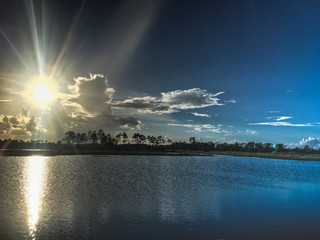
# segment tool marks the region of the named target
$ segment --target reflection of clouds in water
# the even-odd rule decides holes
[[[38,156],[33,156],[28,158],[27,163],[25,170],[26,181],[25,182],[25,196],[27,203],[28,212],[28,216],[29,236],[35,239],[36,237],[35,235],[37,230],[37,226],[41,209],[44,183],[45,171],[45,158]]]

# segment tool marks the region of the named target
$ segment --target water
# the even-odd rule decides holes
[[[162,156],[59,156],[55,157],[0,157],[0,239],[168,239],[311,239],[320,239],[320,162],[310,162],[219,156],[208,157]]]

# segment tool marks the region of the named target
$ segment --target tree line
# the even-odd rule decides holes
[[[33,140],[27,141],[11,139],[0,140],[0,149],[45,149],[49,150],[64,149],[93,150],[108,150],[121,152],[122,151],[165,151],[169,152],[180,151],[200,151],[204,152],[221,151],[250,152],[278,152],[295,153],[320,154],[320,149],[314,149],[308,146],[291,148],[281,143],[274,144],[270,143],[250,142],[244,143],[234,142],[236,143],[206,142],[197,141],[195,137],[190,137],[188,141],[178,141],[174,142],[170,139],[166,138],[161,135],[157,136],[146,136],[140,133],[135,133],[130,137],[124,132],[113,135],[106,133],[101,129],[100,130],[77,133],[73,131],[68,131],[64,134],[64,138],[56,142],[57,143],[40,140]]]
[[[106,134],[101,128],[97,131],[91,131],[79,133],[75,133],[74,131],[69,131],[65,133],[65,137],[62,140],[63,143],[72,144],[85,144],[90,143],[94,144],[109,145],[132,144],[138,144],[155,145],[155,146],[167,144],[171,144],[172,140],[166,138],[161,135],[157,136],[149,136],[151,135],[146,136],[142,134],[138,133],[134,133],[131,138],[124,132],[115,134],[113,137],[110,133]]]

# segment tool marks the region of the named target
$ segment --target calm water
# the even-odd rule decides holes
[[[222,156],[206,157],[112,156],[59,156],[55,157],[0,157],[0,239],[151,239],[310,239],[320,239],[320,162],[309,162]]]

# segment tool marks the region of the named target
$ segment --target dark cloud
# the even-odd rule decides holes
[[[10,132],[11,135],[18,136],[24,136],[28,135],[26,136],[30,136],[33,135],[29,132],[27,132],[23,129],[12,129]]]
[[[10,124],[8,119],[5,115],[2,119],[2,122],[0,122],[0,130],[9,130],[10,128]]]
[[[34,133],[36,130],[37,124],[35,120],[35,118],[36,117],[32,116],[26,125],[26,130],[32,133]]]
[[[6,130],[10,129],[10,125],[8,123],[0,122],[0,130]]]
[[[103,75],[98,74],[92,75],[91,73],[89,78],[81,77],[76,78],[74,85],[69,86],[70,91],[72,91],[74,97],[69,98],[68,101],[79,104],[86,112],[93,114],[97,114],[105,111],[106,107],[106,103],[110,101],[114,92],[114,90],[108,87],[107,80]]]
[[[18,120],[19,119],[15,116],[14,116],[10,118],[10,123],[15,124],[16,125],[20,123]]]
[[[66,103],[76,103],[86,112],[82,114],[78,107],[78,109],[74,109],[71,119],[64,118],[63,122],[69,122],[69,127],[81,131],[85,131],[92,128],[99,129],[99,128],[113,132],[119,130],[119,128],[126,129],[140,129],[142,125],[141,121],[133,117],[121,117],[112,115],[111,105],[112,97],[114,93],[114,89],[109,87],[107,79],[103,75],[99,74],[93,75],[91,73],[89,78],[79,77],[75,79],[75,84],[68,87],[72,93],[72,97],[68,98]],[[138,105],[141,103],[131,103],[132,105],[136,104]]]
[[[120,125],[120,128],[125,129],[141,129],[142,125],[141,121],[140,121],[133,117],[126,117],[120,118],[122,117],[116,117],[115,119],[117,120]]]
[[[7,116],[6,116],[4,117],[3,118],[3,122],[8,124],[9,122],[9,120]]]
[[[4,116],[2,117],[2,121],[0,123],[0,134],[7,138],[14,137],[18,137],[21,139],[30,139],[30,137],[34,137],[39,132],[43,131],[43,130],[39,124],[39,122],[37,118],[33,116],[29,118],[24,116],[20,113],[14,116]]]

